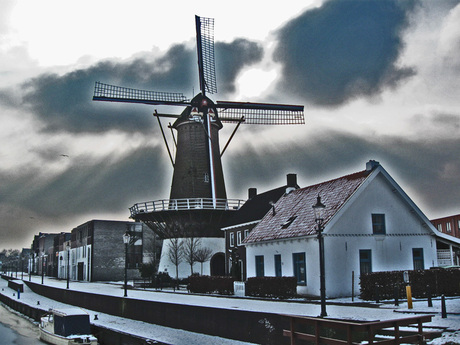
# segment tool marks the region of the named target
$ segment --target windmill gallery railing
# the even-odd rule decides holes
[[[244,204],[245,200],[233,199],[222,199],[202,198],[189,198],[185,199],[167,199],[144,202],[133,205],[130,209],[131,217],[133,218],[137,215],[143,213],[147,213],[165,211],[199,210],[237,210]]]

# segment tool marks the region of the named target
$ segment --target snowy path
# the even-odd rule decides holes
[[[219,308],[310,316],[318,316],[320,312],[320,306],[316,304],[297,302],[266,301],[253,299],[239,298],[231,298],[195,295],[184,293],[175,293],[139,290],[128,290],[128,298],[191,305],[195,305]],[[385,304],[377,308],[371,308],[351,306],[346,303],[351,303],[351,299],[332,300],[331,302],[339,302],[343,305],[327,305],[328,317],[353,320],[387,320],[414,316],[414,312],[434,314],[433,321],[425,326],[445,328],[452,330],[460,330],[460,298],[446,300],[448,316],[445,320],[441,318],[441,303],[439,299],[433,300],[433,307],[428,307],[426,301],[414,301],[414,310],[407,309],[407,303],[403,302],[397,307],[391,304]],[[93,322],[97,325],[104,326],[140,336],[174,344],[249,344],[241,342],[228,340],[154,325],[104,314],[88,310],[92,320],[97,313],[99,320]],[[70,282],[70,289],[86,292],[118,296],[123,296],[123,290],[119,284]],[[63,304],[35,294],[26,288],[25,293],[21,295],[21,302],[36,306],[38,299],[44,309],[51,307],[63,307]],[[66,288],[66,282],[45,278],[45,285],[62,288]],[[32,282],[41,283],[41,277],[32,277]],[[6,286],[6,281],[0,280],[1,287]]]

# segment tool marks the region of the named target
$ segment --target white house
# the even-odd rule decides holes
[[[323,211],[326,295],[330,298],[359,294],[359,277],[362,272],[425,269],[438,265],[437,252],[437,240],[449,241],[438,232],[427,218],[379,163],[375,161],[369,161],[366,165],[366,170],[300,189],[294,190],[280,198],[274,206],[274,210],[267,213],[244,241],[246,248],[248,277],[261,276],[296,276],[298,283],[298,293],[308,295],[319,296],[320,290],[319,243],[317,237],[317,226],[312,206],[316,203],[318,194],[326,207]],[[453,239],[449,244],[460,248],[460,241]]]

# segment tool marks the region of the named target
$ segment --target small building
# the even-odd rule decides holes
[[[454,239],[450,240],[436,229],[422,212],[378,162],[369,160],[365,170],[335,179],[292,191],[279,199],[243,242],[246,246],[248,277],[265,276],[296,276],[298,285],[298,293],[306,295],[320,296],[320,284],[319,249],[317,226],[312,206],[316,203],[318,195],[326,207],[324,211],[323,231],[325,264],[326,293],[329,298],[348,296],[359,293],[359,274],[378,271],[425,269],[438,266],[437,248],[441,245],[450,245],[454,252],[460,247],[460,241]]]
[[[247,279],[246,264],[246,249],[242,242],[243,242],[252,230],[272,207],[281,196],[290,191],[299,188],[297,184],[297,178],[296,174],[287,174],[287,184],[257,195],[257,188],[249,188],[248,193],[248,199],[244,204],[229,220],[221,230],[225,232],[226,274],[231,275],[243,281]]]
[[[119,281],[124,279],[125,257],[127,257],[128,273],[129,279],[140,278],[139,268],[142,263],[150,263],[161,254],[155,252],[162,247],[160,241],[150,228],[143,224],[138,222],[103,220],[92,220],[78,226],[71,231],[70,240],[64,237],[57,253],[59,258],[58,277],[62,279],[67,278],[67,266],[69,270],[69,280],[86,281]],[[127,256],[125,250],[123,235],[128,232],[132,238],[127,247]]]

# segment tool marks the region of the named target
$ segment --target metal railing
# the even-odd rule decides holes
[[[165,211],[199,210],[237,210],[244,204],[245,200],[233,199],[222,199],[202,198],[187,198],[185,199],[165,199],[138,203],[129,208],[132,217],[142,213],[147,213]]]
[[[290,338],[290,345],[301,344],[297,341],[309,341],[318,344],[336,345],[345,344],[349,345],[356,344],[392,344],[413,343],[424,344],[426,338],[434,337],[431,333],[425,332],[424,333],[422,323],[431,321],[433,315],[427,315],[415,317],[382,321],[368,322],[359,323],[319,318],[283,315],[290,318],[290,330],[284,330],[283,335]],[[414,325],[417,327],[411,332],[403,332],[400,327]],[[378,332],[391,332],[392,336],[378,339]]]

